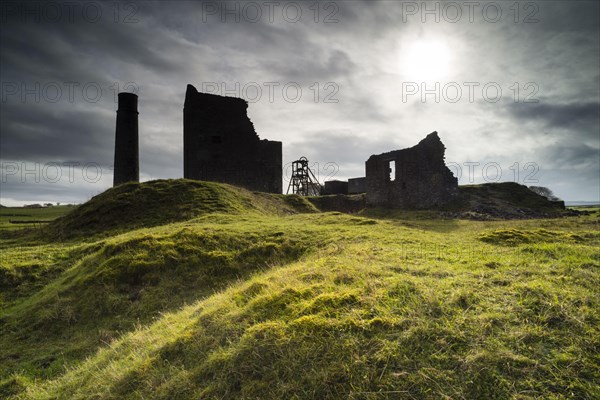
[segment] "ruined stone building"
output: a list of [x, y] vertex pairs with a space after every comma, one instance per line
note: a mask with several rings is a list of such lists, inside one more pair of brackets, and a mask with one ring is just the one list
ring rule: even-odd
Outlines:
[[[243, 99], [198, 92], [194, 86], [188, 84], [184, 104], [184, 178], [227, 183], [256, 191], [282, 194], [282, 143], [277, 141], [260, 140], [247, 114], [248, 103]], [[367, 205], [377, 206], [411, 208], [429, 208], [444, 204], [451, 200], [458, 190], [458, 181], [444, 163], [445, 148], [436, 131], [413, 147], [371, 156], [366, 162], [366, 177], [340, 181], [325, 181], [324, 194], [343, 194], [366, 193]], [[137, 95], [129, 93], [119, 93], [115, 142], [114, 185], [139, 180], [139, 163]]]
[[116, 122], [115, 141], [114, 173], [113, 180], [114, 186], [129, 182], [139, 182], [139, 155], [138, 132], [138, 112], [137, 108], [138, 100], [138, 96], [131, 93], [118, 93], [118, 106]]
[[357, 178], [352, 178], [348, 179], [348, 194], [357, 194], [366, 193], [366, 178], [364, 177], [361, 177]]
[[377, 155], [372, 155], [366, 162], [366, 191], [367, 205], [409, 208], [429, 208], [447, 203], [458, 192], [458, 181], [446, 166], [444, 161], [445, 147], [438, 136], [437, 132], [433, 132], [415, 146], [407, 149], [397, 150]]
[[348, 195], [348, 182], [346, 181], [334, 180], [324, 182], [324, 187], [322, 193], [324, 195], [328, 195], [339, 194]]
[[198, 92], [194, 86], [188, 84], [185, 98], [184, 109], [184, 178], [228, 183], [256, 191], [275, 193], [282, 193], [282, 143], [277, 141], [260, 140], [247, 114], [248, 103], [244, 99]]

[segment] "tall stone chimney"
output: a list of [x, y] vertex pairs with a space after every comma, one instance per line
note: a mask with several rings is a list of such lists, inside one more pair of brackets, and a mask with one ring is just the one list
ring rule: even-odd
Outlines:
[[116, 123], [115, 144], [114, 173], [113, 187], [124, 183], [131, 182], [139, 182], [139, 156], [138, 133], [138, 112], [137, 110], [138, 96], [131, 93], [118, 93], [118, 106]]

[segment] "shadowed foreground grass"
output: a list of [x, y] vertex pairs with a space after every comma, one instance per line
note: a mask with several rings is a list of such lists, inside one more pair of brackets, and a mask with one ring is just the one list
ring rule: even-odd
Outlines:
[[74, 236], [64, 243], [28, 235], [6, 238], [2, 243], [0, 330], [0, 397], [31, 399], [142, 399], [236, 398], [245, 399], [348, 399], [598, 398], [600, 377], [600, 263], [598, 214], [547, 220], [507, 221], [473, 221], [433, 219], [422, 213], [404, 213], [402, 218], [386, 219], [383, 212], [372, 212], [378, 218], [334, 213], [296, 213], [269, 197], [269, 207], [251, 207], [231, 213], [215, 212], [199, 213], [190, 219], [95, 236]]

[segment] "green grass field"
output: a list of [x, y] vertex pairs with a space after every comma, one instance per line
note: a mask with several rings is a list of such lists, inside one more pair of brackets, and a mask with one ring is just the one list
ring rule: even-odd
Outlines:
[[31, 399], [600, 399], [600, 209], [589, 207], [586, 215], [547, 219], [479, 221], [444, 218], [433, 212], [389, 212], [371, 209], [355, 215], [319, 211], [308, 199], [291, 196], [256, 194], [226, 185], [178, 180], [123, 186], [106, 192], [51, 224], [31, 230], [5, 230], [0, 233], [0, 398]]
[[9, 221], [51, 221], [63, 215], [72, 210], [73, 210], [74, 206], [68, 205], [64, 205], [60, 206], [57, 206], [41, 208], [31, 208], [31, 209], [19, 207], [6, 207], [0, 208], [0, 230], [11, 229], [15, 229], [34, 226], [35, 227], [40, 227], [41, 223], [33, 224], [12, 223]]

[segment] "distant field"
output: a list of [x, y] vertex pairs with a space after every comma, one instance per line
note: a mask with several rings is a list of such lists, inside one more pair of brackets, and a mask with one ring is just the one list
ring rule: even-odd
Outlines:
[[[380, 209], [350, 215], [337, 212], [320, 212], [304, 198], [253, 193], [225, 185], [178, 180], [128, 186], [107, 192], [53, 225], [32, 231], [0, 231], [0, 399], [297, 399], [600, 399], [600, 208], [585, 208], [589, 213], [561, 218], [483, 221], [443, 218], [428, 212], [392, 212]], [[58, 209], [33, 210], [31, 218], [49, 217], [59, 215]]]
[[22, 221], [35, 221], [39, 220], [48, 221], [52, 220], [65, 214], [74, 208], [74, 206], [68, 205], [64, 205], [60, 206], [56, 206], [40, 208], [7, 207], [3, 208], [0, 208], [0, 230], [9, 229], [16, 229], [26, 227], [39, 227], [41, 224], [16, 224], [10, 223], [11, 220]]
[[585, 205], [571, 206], [567, 206], [568, 209], [571, 209], [585, 211], [594, 211], [600, 209], [600, 204], [598, 205]]

